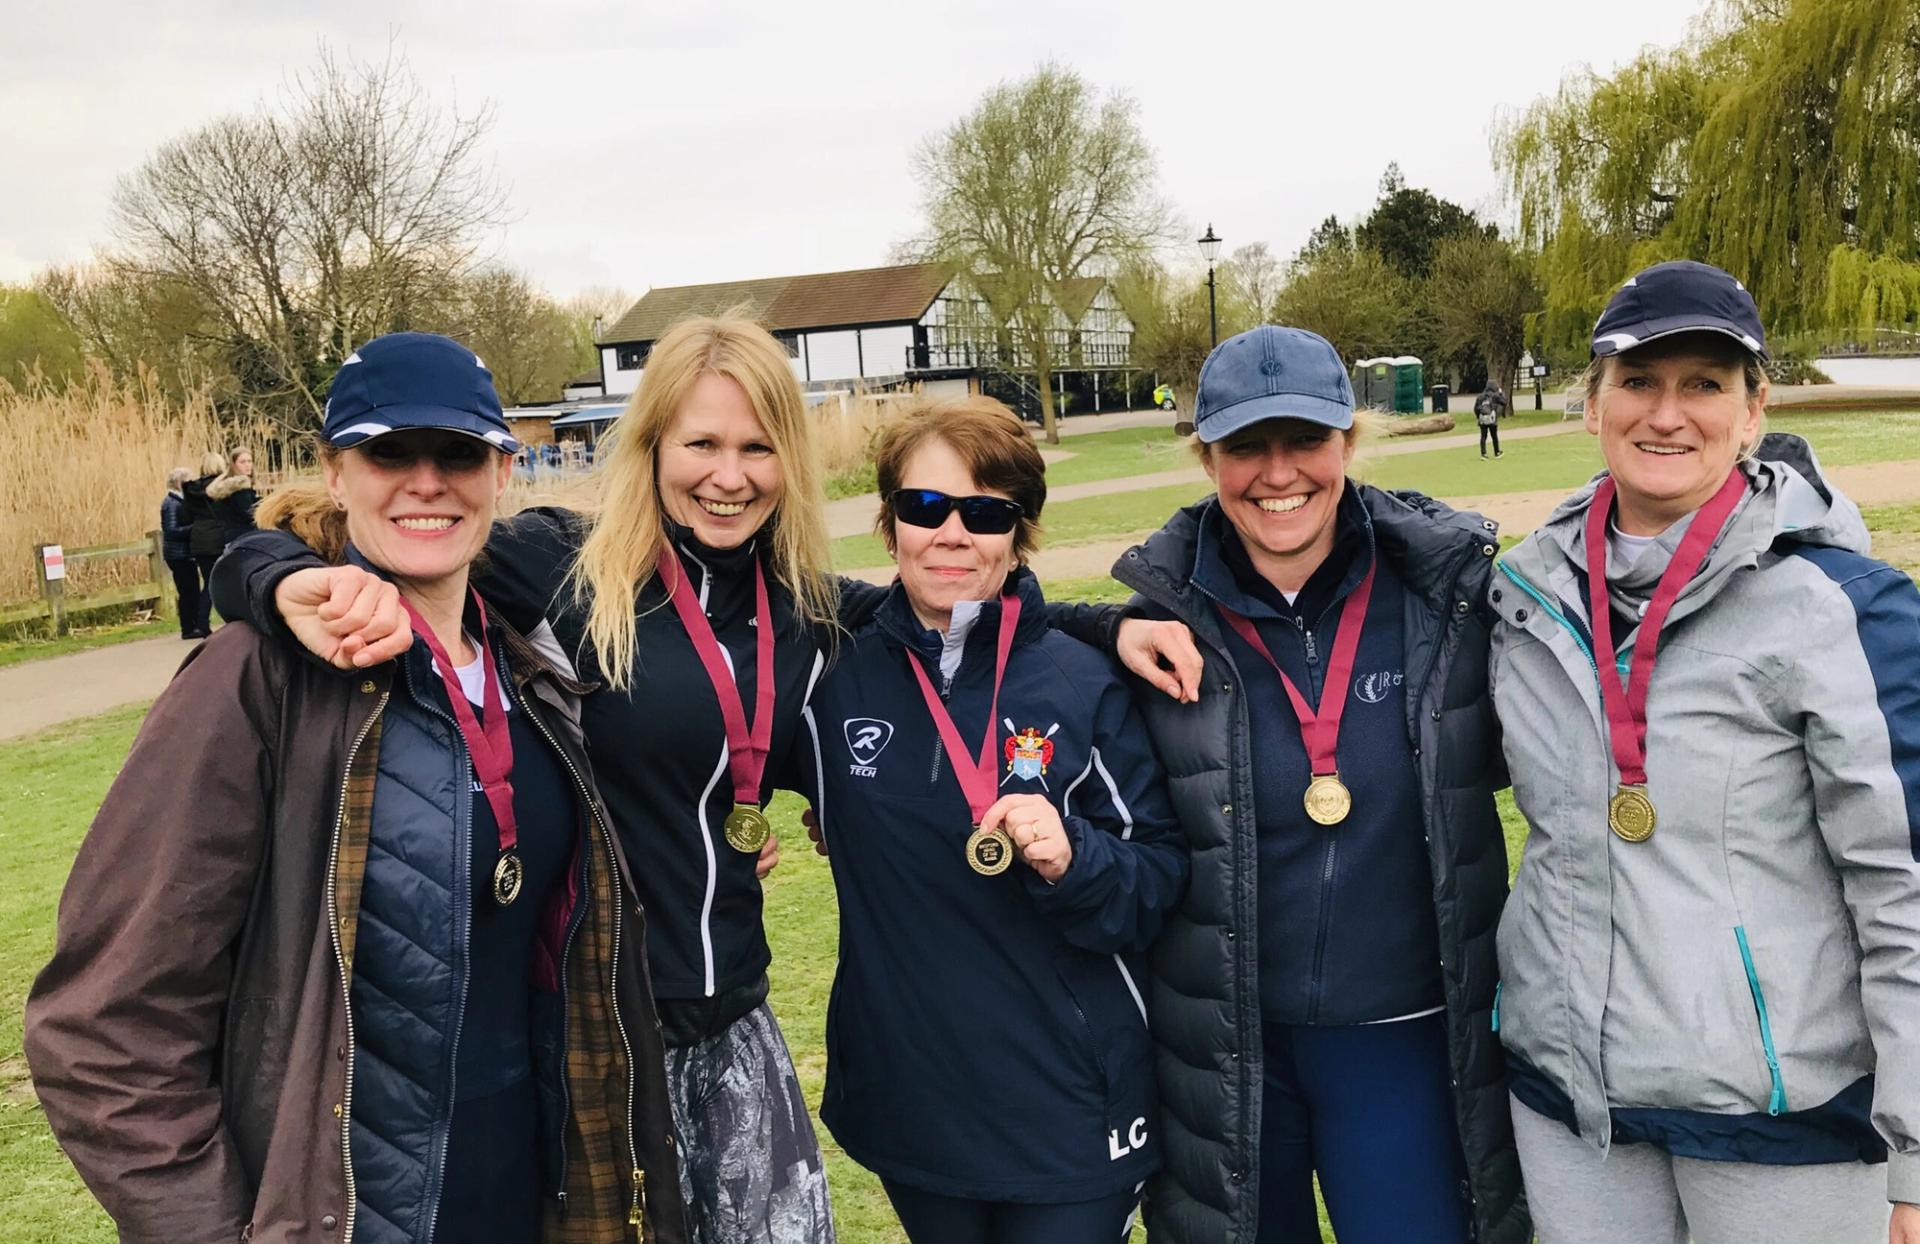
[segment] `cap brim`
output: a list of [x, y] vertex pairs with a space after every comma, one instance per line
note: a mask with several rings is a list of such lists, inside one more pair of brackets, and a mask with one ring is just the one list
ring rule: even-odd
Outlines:
[[336, 448], [350, 448], [394, 431], [426, 429], [440, 430], [462, 434], [484, 442], [502, 453], [514, 454], [522, 447], [511, 434], [470, 411], [438, 406], [384, 406], [376, 409], [328, 438], [328, 443]]
[[1225, 408], [1209, 412], [1196, 428], [1199, 439], [1205, 443], [1215, 443], [1253, 424], [1274, 419], [1297, 419], [1344, 431], [1353, 427], [1354, 408], [1337, 401], [1312, 395], [1284, 393], [1252, 397]]
[[1690, 332], [1708, 332], [1720, 334], [1733, 339], [1762, 361], [1769, 358], [1765, 346], [1731, 321], [1724, 318], [1694, 315], [1660, 318], [1627, 325], [1595, 338], [1590, 345], [1594, 357], [1611, 356], [1663, 338]]

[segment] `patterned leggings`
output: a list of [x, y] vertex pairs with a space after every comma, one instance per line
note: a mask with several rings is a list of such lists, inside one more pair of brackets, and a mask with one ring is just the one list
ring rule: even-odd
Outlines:
[[667, 1074], [681, 1166], [681, 1191], [687, 1210], [690, 1244], [831, 1244], [835, 1240], [823, 1161], [787, 1046], [769, 1007], [763, 1003], [720, 1033], [692, 1046], [667, 1049]]

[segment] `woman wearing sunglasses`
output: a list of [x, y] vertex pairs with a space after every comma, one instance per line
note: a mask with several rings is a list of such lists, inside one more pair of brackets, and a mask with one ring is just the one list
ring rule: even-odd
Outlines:
[[1159, 1164], [1159, 1130], [1141, 985], [1142, 955], [1183, 888], [1187, 866], [1155, 758], [1129, 694], [1102, 654], [1046, 626], [1045, 602], [1030, 569], [1045, 492], [1044, 463], [1021, 423], [998, 401], [974, 397], [927, 407], [888, 426], [876, 451], [881, 533], [900, 571], [873, 620], [853, 635], [814, 692], [806, 716], [813, 747], [789, 777], [810, 795], [834, 871], [841, 920], [840, 959], [827, 1026], [828, 1072], [821, 1116], [847, 1154], [879, 1175], [914, 1244], [1111, 1244], [1121, 1237], [1143, 1181]]

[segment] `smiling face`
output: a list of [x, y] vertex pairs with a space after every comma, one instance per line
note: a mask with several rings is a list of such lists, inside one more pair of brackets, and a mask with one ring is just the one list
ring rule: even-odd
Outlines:
[[699, 377], [676, 411], [659, 446], [655, 474], [661, 503], [668, 517], [692, 529], [698, 542], [720, 551], [740, 546], [755, 534], [779, 506], [784, 486], [782, 468], [763, 426], [744, 388], [730, 377], [707, 372]]
[[349, 538], [362, 555], [403, 582], [427, 589], [465, 571], [485, 542], [511, 473], [511, 459], [477, 438], [443, 430], [419, 429], [390, 432], [323, 460], [323, 471], [330, 496], [346, 513]]
[[[895, 518], [892, 542], [901, 582], [916, 616], [929, 628], [945, 631], [955, 604], [961, 601], [991, 599], [998, 596], [1014, 563], [1015, 533], [977, 534], [967, 531], [956, 507], [938, 528], [917, 527]], [[978, 485], [963, 457], [936, 435], [927, 439], [907, 458], [901, 469], [899, 486], [904, 489], [931, 489], [956, 497], [979, 495], [1007, 497], [1007, 493]]]
[[1298, 591], [1332, 549], [1339, 502], [1345, 487], [1345, 473], [1353, 454], [1352, 442], [1341, 432], [1306, 420], [1281, 418], [1261, 421], [1210, 446], [1203, 464], [1215, 483], [1221, 510], [1240, 537], [1256, 569], [1282, 591]]
[[1717, 491], [1743, 452], [1760, 434], [1767, 384], [1749, 392], [1744, 372], [1746, 359], [1736, 346], [1721, 347], [1711, 339], [1683, 336], [1606, 358], [1596, 399], [1588, 403], [1586, 427], [1599, 437], [1605, 462], [1618, 490], [1617, 524], [1628, 534], [1653, 535], [1697, 509]]

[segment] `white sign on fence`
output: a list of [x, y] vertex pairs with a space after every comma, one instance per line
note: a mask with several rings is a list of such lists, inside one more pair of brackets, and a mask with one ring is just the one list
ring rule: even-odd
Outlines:
[[51, 581], [63, 579], [65, 574], [64, 563], [64, 552], [61, 545], [43, 546], [42, 554], [45, 580]]

